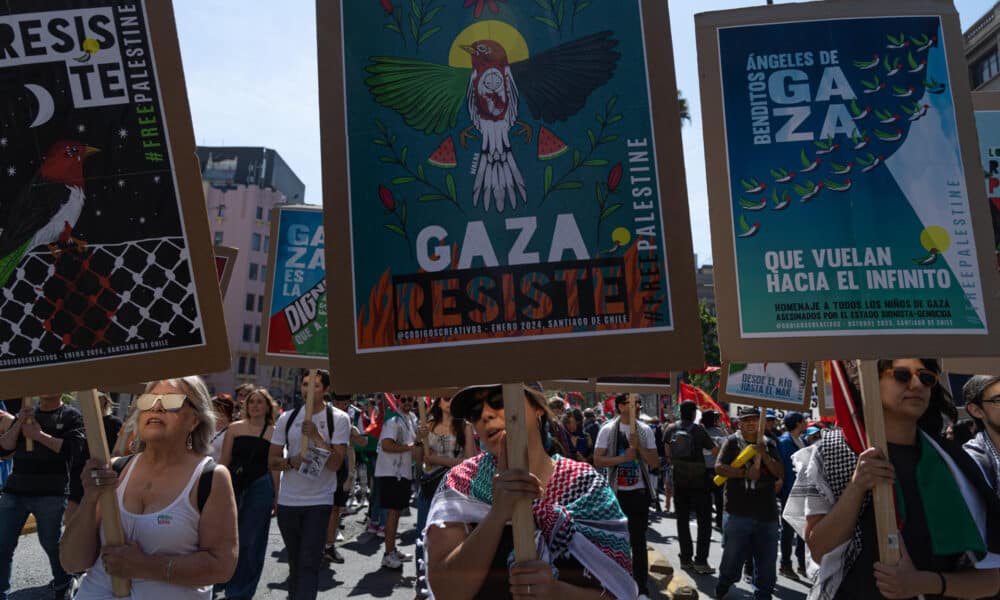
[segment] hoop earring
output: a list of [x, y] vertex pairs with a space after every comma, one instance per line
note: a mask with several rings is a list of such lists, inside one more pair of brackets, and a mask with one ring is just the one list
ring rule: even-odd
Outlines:
[[189, 433], [189, 434], [186, 441], [186, 446], [187, 450], [192, 450], [193, 448], [193, 437], [192, 433]]

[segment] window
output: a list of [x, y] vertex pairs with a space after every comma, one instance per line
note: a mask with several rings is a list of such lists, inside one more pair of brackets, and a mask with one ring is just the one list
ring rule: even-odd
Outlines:
[[258, 272], [259, 266], [255, 263], [249, 263], [249, 280], [257, 280], [258, 276]]
[[238, 363], [238, 374], [242, 374], [246, 373], [246, 356], [240, 356]]
[[254, 340], [255, 344], [260, 342], [261, 334], [261, 329], [260, 325], [255, 327], [254, 336]]
[[256, 373], [256, 358], [254, 357], [250, 357], [249, 360], [248, 374], [251, 375], [255, 375]]
[[264, 238], [264, 248], [266, 252], [269, 248], [269, 236], [265, 235]]
[[217, 208], [217, 217], [222, 218], [225, 216], [225, 211], [226, 207], [224, 204], [220, 204]]
[[254, 233], [252, 236], [252, 241], [251, 245], [253, 251], [261, 251], [261, 245], [262, 239], [260, 234]]
[[214, 244], [217, 245], [221, 245], [223, 244], [223, 240], [224, 234], [222, 231], [215, 231], [214, 234]]
[[263, 295], [259, 295], [257, 299], [257, 312], [263, 312], [264, 297]]
[[253, 330], [253, 326], [248, 324], [244, 324], [242, 332], [242, 340], [245, 342], [250, 342], [252, 337]]
[[254, 294], [247, 294], [245, 306], [245, 310], [250, 311], [254, 311], [254, 306], [255, 298]]
[[971, 67], [971, 72], [972, 86], [974, 89], [979, 87], [993, 79], [1000, 71], [1000, 56], [994, 51], [976, 61]]
[[267, 268], [266, 264], [262, 264], [261, 266], [260, 264], [260, 280], [263, 281], [267, 281]]
[[263, 208], [259, 206], [257, 207], [256, 208], [256, 219], [259, 220], [263, 220]]

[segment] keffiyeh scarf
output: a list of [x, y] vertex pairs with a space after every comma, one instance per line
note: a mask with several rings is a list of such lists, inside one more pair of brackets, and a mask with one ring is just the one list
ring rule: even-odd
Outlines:
[[[632, 566], [626, 518], [605, 478], [589, 465], [557, 456], [553, 472], [542, 498], [533, 501], [533, 510], [539, 559], [552, 563], [558, 559], [571, 556], [581, 564], [586, 572], [617, 598], [637, 598], [637, 587], [631, 575]], [[429, 528], [447, 523], [475, 524], [484, 520], [492, 505], [492, 485], [496, 467], [496, 457], [488, 453], [483, 453], [452, 468], [439, 486], [431, 505], [423, 534], [423, 545], [427, 543], [426, 533]], [[507, 565], [514, 563], [511, 555]]]

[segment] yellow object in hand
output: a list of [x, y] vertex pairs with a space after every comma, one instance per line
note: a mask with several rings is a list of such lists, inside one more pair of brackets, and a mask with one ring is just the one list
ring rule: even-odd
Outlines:
[[[748, 444], [733, 461], [730, 466], [734, 468], [741, 468], [756, 456], [756, 448]], [[720, 475], [716, 475], [713, 479], [713, 483], [717, 486], [722, 486], [729, 479]]]

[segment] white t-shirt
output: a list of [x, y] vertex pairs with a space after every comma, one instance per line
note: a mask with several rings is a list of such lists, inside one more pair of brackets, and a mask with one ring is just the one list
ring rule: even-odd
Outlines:
[[[638, 460], [623, 463], [617, 467], [618, 491], [627, 491], [645, 488], [641, 473]], [[651, 427], [640, 421], [636, 421], [638, 438], [641, 446], [646, 449], [656, 450], [655, 436]], [[610, 445], [610, 437], [613, 432], [613, 422], [609, 422], [600, 428], [594, 447], [607, 450]], [[630, 427], [624, 423], [620, 423], [619, 428], [623, 436], [628, 437], [630, 433]], [[623, 455], [628, 447], [622, 443], [617, 449], [617, 456]]]
[[416, 439], [416, 430], [418, 422], [417, 416], [411, 413], [406, 416], [397, 415], [388, 420], [383, 426], [381, 434], [375, 470], [375, 477], [391, 477], [412, 479], [412, 452], [393, 453], [382, 451], [381, 441], [390, 438], [403, 445], [413, 443]]
[[[278, 504], [286, 506], [316, 506], [333, 504], [333, 495], [337, 488], [337, 472], [324, 468], [317, 479], [309, 479], [295, 470], [282, 470]], [[350, 436], [350, 424], [348, 415], [335, 407], [329, 407], [332, 411], [334, 430], [331, 445], [348, 445]], [[287, 446], [285, 450], [285, 456], [297, 456], [300, 452], [302, 436], [302, 428], [305, 412], [304, 408], [299, 411], [288, 432]], [[291, 411], [282, 414], [277, 421], [270, 443], [279, 446], [286, 446], [286, 428]], [[316, 426], [321, 437], [326, 440], [331, 440], [327, 425], [326, 409], [322, 409], [312, 416], [311, 420]]]

